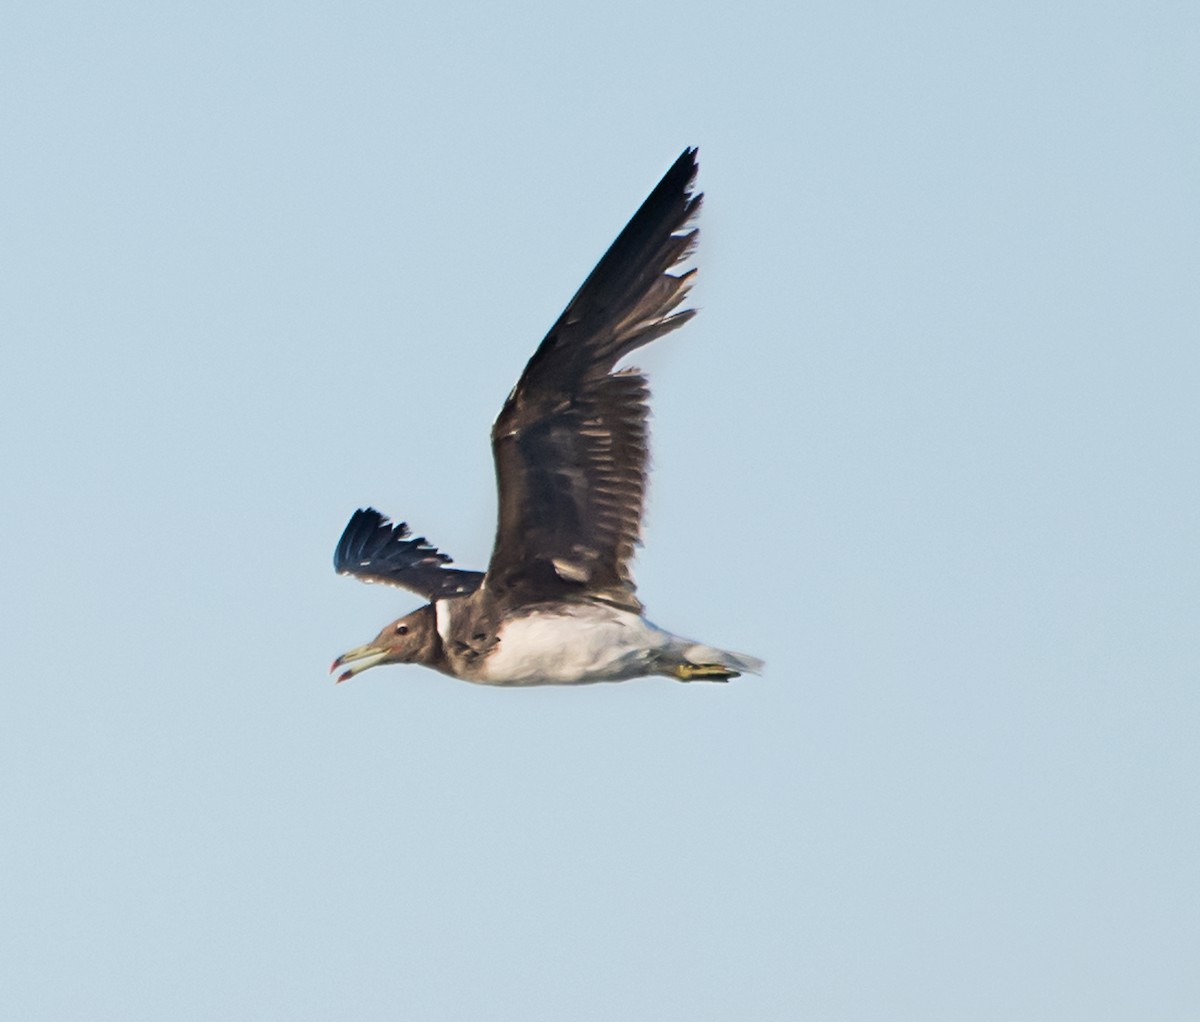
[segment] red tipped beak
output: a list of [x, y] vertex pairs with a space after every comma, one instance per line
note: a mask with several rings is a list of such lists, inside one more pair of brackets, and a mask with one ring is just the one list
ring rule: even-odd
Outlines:
[[378, 647], [364, 646], [346, 652], [334, 660], [330, 668], [330, 673], [347, 664], [353, 664], [336, 679], [336, 683], [340, 684], [357, 674], [383, 661], [387, 654], [387, 650]]

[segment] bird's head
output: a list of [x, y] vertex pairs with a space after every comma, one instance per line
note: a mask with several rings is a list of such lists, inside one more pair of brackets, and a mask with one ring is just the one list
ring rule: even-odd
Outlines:
[[369, 668], [383, 664], [414, 663], [428, 663], [435, 657], [438, 639], [433, 605], [427, 605], [388, 624], [371, 642], [342, 654], [333, 663], [330, 669], [331, 673], [344, 665], [351, 664], [336, 680], [340, 683]]

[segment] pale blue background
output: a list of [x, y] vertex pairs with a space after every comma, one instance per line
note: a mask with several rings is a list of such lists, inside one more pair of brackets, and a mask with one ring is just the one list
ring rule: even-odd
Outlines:
[[[1195, 4], [433, 4], [13, 4], [0, 27], [3, 369], [3, 710], [0, 716], [0, 1016], [13, 1019], [1180, 1020], [1200, 1018], [1200, 549], [1199, 536], [1200, 14]], [[653, 373], [655, 470], [639, 584], [655, 621], [768, 659], [768, 674], [721, 687], [648, 681], [578, 690], [487, 691], [416, 669], [377, 670], [335, 689], [326, 664], [417, 600], [334, 576], [328, 558], [350, 511], [368, 503], [406, 519], [468, 567], [486, 563], [495, 513], [487, 427], [541, 334], [657, 178], [686, 144], [700, 144], [704, 208], [699, 319], [638, 360]]]

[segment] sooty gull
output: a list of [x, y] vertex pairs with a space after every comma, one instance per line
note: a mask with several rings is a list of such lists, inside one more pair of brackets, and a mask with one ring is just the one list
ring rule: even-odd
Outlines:
[[372, 508], [354, 512], [335, 550], [334, 565], [339, 573], [407, 588], [430, 602], [384, 627], [375, 639], [336, 658], [330, 672], [347, 665], [338, 682], [379, 664], [416, 663], [471, 682], [494, 685], [578, 684], [660, 674], [681, 680], [724, 680], [761, 669], [762, 661], [675, 636], [645, 619], [629, 566], [639, 538], [646, 482], [648, 385], [636, 369], [614, 369], [623, 356], [685, 324], [695, 310], [676, 311], [688, 293], [695, 271], [672, 273], [692, 252], [698, 231], [690, 225], [702, 201], [691, 189], [697, 168], [695, 148], [680, 155], [603, 257], [536, 350], [502, 408], [491, 433], [499, 497], [498, 527], [491, 560], [485, 573], [448, 568], [451, 558]]

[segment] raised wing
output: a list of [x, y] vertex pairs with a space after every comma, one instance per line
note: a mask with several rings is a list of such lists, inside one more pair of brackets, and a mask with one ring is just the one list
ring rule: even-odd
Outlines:
[[697, 169], [695, 149], [688, 149], [679, 157], [602, 258], [534, 353], [493, 427], [492, 440], [499, 492], [498, 535], [485, 582], [489, 591], [513, 603], [586, 593], [640, 611], [629, 563], [639, 538], [646, 479], [648, 390], [645, 379], [634, 371], [612, 372], [621, 357], [683, 325], [695, 311], [675, 312], [687, 295], [694, 272], [670, 273], [692, 252], [697, 231], [688, 227], [702, 200], [690, 191]]
[[452, 558], [437, 550], [422, 537], [412, 538], [406, 523], [394, 524], [375, 509], [358, 509], [350, 519], [334, 552], [334, 566], [337, 573], [351, 575], [366, 582], [387, 584], [406, 588], [430, 600], [471, 593], [480, 586], [483, 576], [480, 572], [445, 568]]

